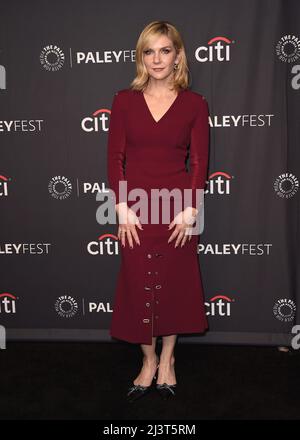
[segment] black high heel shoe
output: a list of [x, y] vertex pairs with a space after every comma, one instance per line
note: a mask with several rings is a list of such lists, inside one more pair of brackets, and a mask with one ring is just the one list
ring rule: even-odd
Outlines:
[[[176, 386], [178, 384], [168, 384], [165, 382], [162, 384], [156, 384], [156, 389], [161, 397], [165, 400], [170, 399], [168, 398], [173, 397], [177, 394], [175, 392]], [[173, 361], [173, 365], [172, 365], [174, 368], [175, 363], [174, 359]]]
[[161, 384], [156, 384], [156, 389], [161, 397], [165, 400], [170, 399], [168, 398], [173, 397], [177, 394], [175, 392], [176, 386], [178, 384], [172, 384], [172, 385], [165, 383]]
[[[150, 391], [152, 383], [148, 386], [144, 386], [137, 384], [139, 385], [134, 385], [130, 387], [127, 393], [127, 398], [128, 402], [132, 402], [146, 395]], [[156, 372], [152, 380], [156, 379], [157, 371], [159, 364], [157, 364], [156, 371]]]

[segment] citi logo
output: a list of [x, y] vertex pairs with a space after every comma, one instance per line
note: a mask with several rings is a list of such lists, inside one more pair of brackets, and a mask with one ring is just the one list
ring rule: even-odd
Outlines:
[[17, 297], [9, 293], [5, 292], [5, 293], [0, 294], [0, 314], [15, 314], [16, 312], [16, 301]]
[[231, 314], [231, 305], [235, 300], [228, 297], [229, 296], [221, 295], [216, 295], [210, 299], [210, 302], [205, 302], [205, 304], [208, 310], [205, 315], [216, 316], [230, 316]]
[[89, 254], [94, 255], [115, 255], [119, 254], [119, 240], [117, 236], [113, 234], [108, 233], [102, 235], [98, 237], [98, 241], [91, 241], [87, 246], [87, 250]]
[[205, 192], [205, 193], [214, 194], [230, 194], [231, 185], [231, 181], [234, 177], [225, 172], [224, 172], [218, 171], [220, 172], [215, 172], [210, 175], [209, 178], [207, 188]]
[[196, 49], [195, 53], [195, 57], [198, 62], [205, 62], [210, 61], [208, 62], [218, 61], [222, 62], [223, 61], [230, 61], [230, 50], [231, 44], [235, 42], [225, 37], [219, 36], [220, 37], [215, 37], [208, 41], [207, 46], [201, 46]]
[[0, 175], [0, 197], [3, 197], [8, 196], [8, 183], [10, 179], [2, 175]]
[[111, 113], [111, 110], [106, 108], [101, 108], [97, 110], [90, 116], [88, 116], [82, 119], [81, 123], [81, 127], [83, 131], [88, 132], [97, 132], [101, 131], [104, 132], [108, 132], [109, 128], [109, 117]]

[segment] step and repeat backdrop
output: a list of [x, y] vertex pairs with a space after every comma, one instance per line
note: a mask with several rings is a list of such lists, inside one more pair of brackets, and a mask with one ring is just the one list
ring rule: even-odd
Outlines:
[[178, 28], [184, 39], [189, 64], [191, 89], [204, 95], [209, 104], [210, 142], [209, 172], [205, 194], [205, 225], [197, 248], [205, 293], [205, 302], [210, 329], [205, 335], [179, 335], [180, 342], [268, 345], [290, 345], [294, 327], [299, 321], [299, 228], [300, 130], [299, 126], [300, 66], [300, 2], [272, 0], [230, 1], [166, 1], [161, 3], [137, 1], [30, 1], [2, 0], [0, 8], [0, 232], [0, 325], [5, 328], [7, 340], [34, 340], [115, 341], [109, 335], [116, 281], [120, 265], [120, 244], [117, 237], [117, 224], [98, 224], [97, 214], [100, 204], [96, 195], [109, 192], [106, 169], [107, 147], [111, 104], [116, 91], [127, 88], [135, 76], [135, 45], [140, 33], [153, 20], [168, 20]]

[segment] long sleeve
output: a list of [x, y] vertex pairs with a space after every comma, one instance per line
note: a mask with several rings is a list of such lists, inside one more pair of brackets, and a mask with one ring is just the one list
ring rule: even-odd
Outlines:
[[192, 207], [193, 207], [199, 210], [201, 198], [197, 201], [196, 196], [196, 189], [204, 189], [206, 184], [209, 150], [209, 123], [208, 119], [209, 115], [208, 103], [204, 97], [200, 97], [200, 106], [198, 114], [195, 119], [191, 133], [191, 139], [189, 153], [190, 183], [190, 187], [192, 190]]
[[125, 170], [126, 148], [126, 136], [123, 110], [122, 105], [122, 97], [120, 93], [116, 92], [112, 103], [107, 146], [107, 176], [110, 189], [114, 191], [116, 199], [115, 198], [115, 203], [126, 202], [126, 197], [119, 195], [119, 181], [125, 181]]

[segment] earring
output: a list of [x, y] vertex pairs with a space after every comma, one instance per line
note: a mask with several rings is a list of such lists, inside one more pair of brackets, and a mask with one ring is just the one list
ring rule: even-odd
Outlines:
[[178, 68], [178, 64], [175, 63], [174, 66], [174, 70], [177, 70]]

